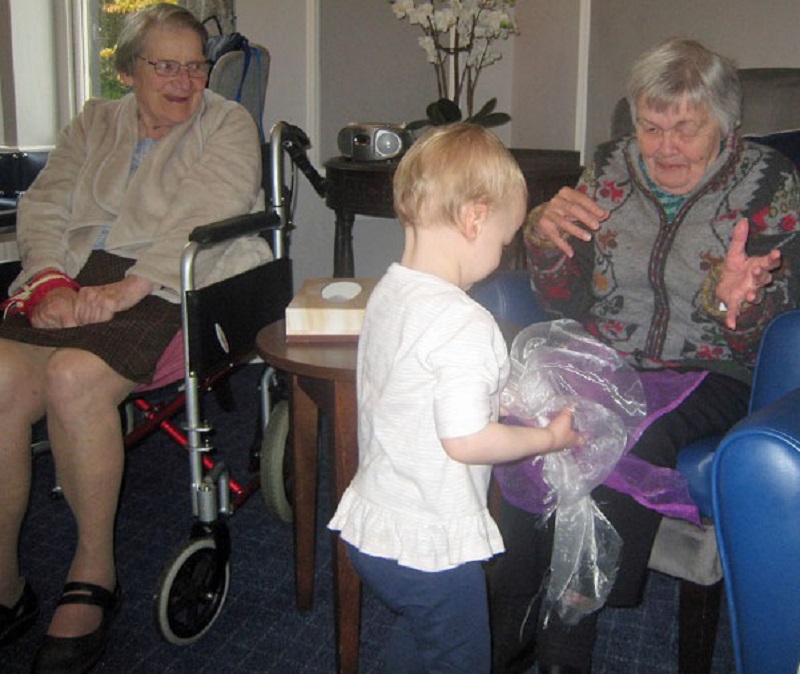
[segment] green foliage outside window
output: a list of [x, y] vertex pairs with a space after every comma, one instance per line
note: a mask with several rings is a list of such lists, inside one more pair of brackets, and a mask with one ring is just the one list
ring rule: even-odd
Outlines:
[[119, 99], [127, 92], [127, 88], [122, 84], [114, 67], [113, 60], [118, 36], [126, 16], [144, 7], [163, 1], [178, 4], [177, 0], [99, 0], [99, 41], [100, 83], [100, 97], [107, 99]]

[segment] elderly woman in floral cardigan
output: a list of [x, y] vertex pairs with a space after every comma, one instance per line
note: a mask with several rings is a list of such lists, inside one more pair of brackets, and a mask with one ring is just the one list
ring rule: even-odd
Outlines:
[[[564, 188], [554, 199], [530, 212], [525, 230], [533, 286], [542, 303], [559, 314], [579, 321], [590, 333], [622, 355], [640, 374], [669, 371], [688, 377], [683, 400], [647, 428], [629, 452], [654, 466], [674, 468], [679, 449], [698, 438], [723, 434], [747, 412], [752, 371], [761, 334], [774, 315], [797, 305], [800, 286], [799, 189], [797, 172], [789, 160], [773, 150], [747, 141], [738, 136], [742, 90], [734, 64], [695, 42], [671, 38], [640, 57], [633, 68], [628, 92], [636, 134], [599, 147], [576, 189]], [[551, 559], [553, 524], [537, 527], [536, 505], [504, 500], [501, 524], [508, 553], [497, 561], [492, 574], [494, 660], [496, 672], [523, 672], [537, 659], [540, 672], [589, 673], [596, 632], [597, 611], [573, 624], [565, 624], [554, 610], [547, 621], [539, 620], [540, 593]], [[649, 554], [662, 515], [626, 494], [601, 484], [592, 492], [595, 502], [623, 539], [618, 573], [606, 603], [629, 607], [641, 601]]]

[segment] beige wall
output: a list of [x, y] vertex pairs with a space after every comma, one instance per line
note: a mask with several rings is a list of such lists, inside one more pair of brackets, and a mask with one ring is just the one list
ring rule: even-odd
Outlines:
[[[304, 127], [315, 145], [312, 158], [317, 166], [338, 153], [336, 139], [339, 130], [349, 122], [404, 122], [423, 117], [426, 105], [437, 97], [434, 73], [417, 41], [420, 30], [395, 18], [387, 2], [368, 0], [237, 0], [237, 26], [248, 38], [266, 45], [271, 50], [272, 64], [265, 109], [265, 129], [281, 118]], [[292, 243], [296, 283], [310, 277], [332, 275], [334, 215], [301, 178], [300, 199], [295, 218], [297, 226]], [[403, 231], [395, 220], [358, 217], [355, 224], [354, 251], [357, 276], [378, 276], [402, 253]], [[499, 109], [511, 112], [511, 75], [514, 69], [510, 42], [502, 61], [485, 72], [478, 90], [479, 101], [497, 94]], [[511, 128], [503, 130], [505, 142], [510, 142]]]
[[[300, 0], [236, 0], [238, 30], [253, 41], [268, 46], [271, 56], [270, 76], [265, 100], [264, 127], [267, 134], [275, 122], [286, 121], [304, 129], [309, 136], [313, 146], [310, 153], [313, 163], [319, 167], [319, 158], [325, 156], [320, 150], [321, 145], [318, 127], [318, 59], [316, 2]], [[296, 230], [292, 233], [291, 255], [294, 261], [295, 288], [306, 278], [329, 276], [332, 272], [333, 226], [332, 214], [306, 181], [301, 176], [295, 215]]]
[[517, 3], [516, 15], [521, 33], [514, 38], [513, 75], [512, 145], [516, 147], [551, 149], [575, 149], [576, 97], [578, 89], [578, 30], [580, 15], [580, 0], [527, 0]]

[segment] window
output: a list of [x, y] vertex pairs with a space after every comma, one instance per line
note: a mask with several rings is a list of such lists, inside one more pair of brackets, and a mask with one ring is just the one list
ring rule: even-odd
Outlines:
[[[89, 97], [117, 98], [125, 93], [113, 67], [113, 49], [125, 15], [155, 2], [151, 0], [27, 0], [0, 1], [0, 149], [46, 150], [52, 147], [59, 132], [82, 108]], [[233, 0], [168, 0], [189, 8], [198, 17], [218, 16], [224, 32], [234, 31]]]
[[[82, 90], [84, 100], [90, 97], [113, 99], [121, 98], [126, 92], [126, 88], [119, 79], [113, 63], [116, 43], [126, 16], [146, 6], [154, 4], [162, 0], [81, 0], [83, 5], [81, 12], [85, 18], [81, 42], [85, 51], [85, 61]], [[165, 0], [174, 4], [178, 4], [177, 0]]]

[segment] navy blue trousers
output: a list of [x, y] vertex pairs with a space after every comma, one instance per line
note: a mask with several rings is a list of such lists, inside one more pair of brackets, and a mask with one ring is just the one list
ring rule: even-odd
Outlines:
[[346, 544], [349, 556], [360, 578], [394, 614], [395, 620], [386, 650], [383, 672], [387, 674], [487, 674], [490, 670], [490, 639], [486, 575], [481, 562], [471, 562], [446, 571], [425, 572], [401, 566], [396, 561], [367, 555]]

